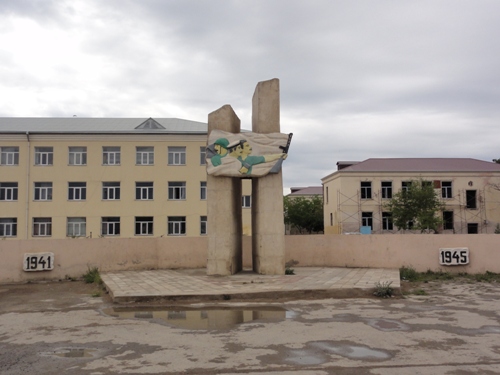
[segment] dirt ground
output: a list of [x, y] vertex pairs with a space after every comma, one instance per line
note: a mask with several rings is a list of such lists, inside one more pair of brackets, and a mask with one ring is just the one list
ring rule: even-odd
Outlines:
[[211, 308], [246, 308], [250, 305], [263, 308], [281, 307], [287, 311], [286, 318], [275, 321], [258, 319], [230, 326], [214, 326], [209, 329], [194, 329], [180, 328], [143, 311], [134, 318], [117, 318], [106, 313], [113, 305], [109, 297], [96, 286], [77, 281], [70, 281], [9, 285], [0, 285], [0, 375], [41, 374], [105, 375], [110, 374], [298, 374], [312, 375], [333, 374], [448, 374], [453, 375], [476, 374], [500, 374], [500, 285], [459, 280], [423, 283], [402, 282], [403, 296], [388, 299], [368, 298], [289, 300], [276, 302], [255, 301], [202, 304], [197, 302], [188, 307], [206, 312]]

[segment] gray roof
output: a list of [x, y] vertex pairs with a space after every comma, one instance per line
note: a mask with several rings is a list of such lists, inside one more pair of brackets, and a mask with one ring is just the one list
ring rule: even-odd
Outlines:
[[386, 159], [376, 158], [372, 158], [350, 166], [339, 171], [339, 173], [348, 172], [500, 172], [500, 164], [488, 161], [484, 161], [470, 158], [390, 158]]
[[193, 121], [174, 118], [92, 118], [73, 117], [65, 118], [60, 117], [48, 118], [24, 118], [0, 117], [0, 133], [24, 133], [28, 132], [33, 133], [180, 133], [207, 134], [207, 123]]
[[292, 187], [291, 189], [291, 193], [287, 195], [289, 196], [300, 196], [319, 195], [323, 195], [323, 187], [321, 186], [312, 186], [308, 187]]

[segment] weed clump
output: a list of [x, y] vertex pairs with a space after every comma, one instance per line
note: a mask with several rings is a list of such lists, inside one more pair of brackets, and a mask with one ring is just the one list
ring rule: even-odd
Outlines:
[[99, 273], [98, 267], [90, 267], [89, 265], [87, 272], [83, 275], [83, 279], [85, 283], [92, 284], [92, 283], [100, 285], [104, 284], [103, 283]]
[[392, 287], [391, 288], [392, 282], [393, 281], [387, 281], [383, 282], [379, 282], [375, 283], [375, 290], [374, 295], [378, 297], [385, 298], [389, 298], [393, 296], [394, 291]]

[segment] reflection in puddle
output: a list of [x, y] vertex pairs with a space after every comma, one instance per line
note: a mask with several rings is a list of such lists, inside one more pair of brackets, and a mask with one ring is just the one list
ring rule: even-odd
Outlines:
[[97, 351], [95, 349], [75, 348], [59, 348], [53, 352], [49, 352], [41, 353], [42, 355], [46, 355], [62, 357], [69, 358], [86, 358], [93, 357], [93, 353]]
[[240, 309], [224, 308], [215, 308], [207, 307], [200, 309], [181, 310], [177, 308], [146, 309], [115, 308], [117, 307], [103, 310], [106, 315], [122, 318], [135, 319], [159, 319], [176, 326], [180, 328], [195, 330], [229, 329], [239, 324], [253, 321], [274, 322], [281, 321], [294, 316], [291, 312], [279, 307], [266, 307]]
[[323, 342], [319, 342], [314, 344], [314, 346], [319, 348], [326, 352], [330, 352], [345, 357], [352, 359], [379, 360], [389, 359], [390, 355], [386, 352], [381, 350], [377, 350], [362, 346], [352, 345], [336, 345], [331, 343]]

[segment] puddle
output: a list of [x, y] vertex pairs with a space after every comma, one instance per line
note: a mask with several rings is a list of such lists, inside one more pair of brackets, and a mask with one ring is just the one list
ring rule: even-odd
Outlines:
[[208, 307], [197, 309], [189, 309], [183, 310], [173, 307], [170, 308], [138, 309], [115, 307], [114, 308], [104, 309], [103, 313], [107, 315], [120, 318], [133, 319], [159, 320], [183, 329], [198, 330], [207, 330], [230, 329], [240, 324], [256, 321], [263, 322], [276, 322], [295, 317], [296, 314], [279, 307], [266, 307], [230, 308]]
[[94, 357], [93, 353], [96, 352], [96, 349], [76, 348], [60, 348], [52, 352], [47, 352], [41, 353], [41, 355], [48, 356], [54, 356], [68, 358], [89, 358]]
[[411, 329], [408, 325], [397, 320], [389, 319], [366, 319], [367, 324], [374, 328], [384, 332], [401, 331], [408, 331]]
[[317, 342], [311, 345], [326, 352], [335, 354], [352, 359], [371, 360], [383, 360], [388, 359], [392, 356], [385, 351], [373, 349], [364, 346], [341, 344], [337, 344], [326, 342]]

